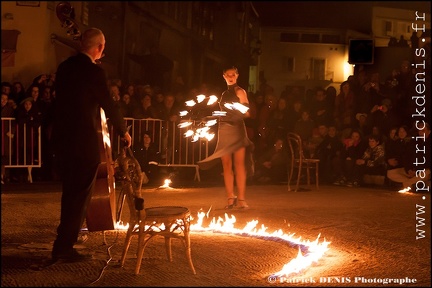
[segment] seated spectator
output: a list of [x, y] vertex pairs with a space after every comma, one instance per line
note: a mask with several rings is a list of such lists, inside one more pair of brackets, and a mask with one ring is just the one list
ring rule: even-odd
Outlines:
[[140, 142], [135, 146], [133, 150], [134, 156], [137, 160], [141, 167], [141, 171], [145, 173], [149, 180], [148, 183], [153, 184], [158, 182], [159, 178], [159, 169], [160, 155], [158, 149], [152, 141], [151, 134], [149, 131], [144, 131], [142, 142]]
[[[396, 183], [401, 183], [404, 189], [419, 192], [429, 192], [429, 187], [426, 182], [430, 181], [430, 174], [431, 146], [430, 127], [428, 123], [418, 123], [418, 136], [411, 141], [405, 152], [406, 157], [402, 158], [403, 164], [402, 162], [403, 167], [399, 168], [391, 169], [387, 171], [387, 178]], [[418, 153], [419, 148], [425, 152], [423, 153]]]
[[408, 135], [408, 129], [406, 126], [402, 126], [398, 128], [391, 128], [389, 135], [384, 144], [385, 146], [386, 157], [386, 161], [387, 169], [389, 170], [397, 168], [403, 167], [402, 162], [403, 164], [402, 158], [405, 157], [407, 150], [406, 150], [411, 139]]
[[[307, 158], [317, 158], [316, 153], [317, 148], [322, 141], [324, 140], [324, 136], [320, 134], [320, 129], [318, 128], [313, 128], [311, 137], [307, 140], [306, 144], [306, 148], [304, 148], [304, 156]], [[327, 134], [327, 126], [322, 124], [320, 127], [324, 126], [326, 131], [325, 134]]]
[[335, 167], [335, 171], [337, 176], [336, 181], [332, 184], [337, 185], [347, 185], [348, 181], [352, 182], [353, 176], [353, 170], [356, 160], [361, 158], [363, 154], [366, 149], [366, 146], [362, 138], [361, 133], [357, 130], [353, 130], [349, 138], [347, 138], [342, 141], [343, 147], [341, 151], [341, 155], [339, 163], [336, 163]]
[[368, 147], [360, 159], [356, 159], [353, 171], [353, 176], [352, 180], [348, 180], [347, 185], [349, 187], [359, 187], [363, 180], [363, 175], [385, 175], [386, 171], [385, 156], [385, 151], [384, 146], [380, 143], [380, 139], [375, 135], [370, 135], [368, 138]]
[[321, 177], [320, 182], [327, 183], [332, 183], [336, 180], [337, 172], [336, 166], [340, 159], [343, 147], [342, 141], [340, 139], [335, 126], [329, 126], [327, 134], [322, 141], [318, 146], [316, 150], [316, 157], [320, 160], [319, 167], [320, 172], [321, 170], [320, 177]]
[[259, 156], [256, 162], [255, 173], [254, 178], [260, 183], [279, 183], [287, 180], [287, 169], [288, 155], [284, 146], [284, 140], [279, 137], [275, 141], [273, 146]]

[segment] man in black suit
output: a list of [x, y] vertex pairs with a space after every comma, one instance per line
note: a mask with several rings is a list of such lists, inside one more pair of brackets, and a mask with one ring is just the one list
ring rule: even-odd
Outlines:
[[78, 261], [88, 257], [77, 252], [72, 246], [77, 242], [79, 232], [83, 225], [87, 210], [96, 182], [98, 166], [102, 160], [99, 134], [100, 130], [100, 108], [102, 108], [116, 130], [129, 148], [131, 144], [131, 137], [127, 131], [124, 119], [109, 93], [105, 72], [96, 62], [102, 57], [105, 46], [105, 38], [102, 30], [91, 28], [82, 33], [80, 53], [67, 59], [59, 65], [56, 75], [55, 89], [56, 93], [55, 108], [55, 116], [53, 136], [60, 175], [62, 180], [62, 190], [60, 224], [57, 229], [57, 236], [53, 246], [52, 255], [52, 260]]

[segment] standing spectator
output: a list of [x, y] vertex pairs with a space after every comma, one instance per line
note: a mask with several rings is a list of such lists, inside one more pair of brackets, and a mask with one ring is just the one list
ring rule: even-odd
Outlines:
[[269, 136], [268, 122], [272, 111], [276, 109], [276, 102], [277, 100], [274, 94], [265, 94], [263, 107], [259, 111], [257, 116], [258, 124], [258, 137], [257, 141], [258, 145], [257, 150], [260, 151], [266, 150], [269, 143]]
[[301, 116], [303, 109], [303, 105], [301, 100], [295, 100], [292, 104], [292, 105], [288, 107], [288, 112], [287, 127], [287, 131], [289, 132], [293, 132], [296, 123], [301, 117]]
[[312, 131], [315, 127], [315, 123], [310, 117], [309, 111], [304, 109], [301, 113], [301, 117], [295, 124], [294, 129], [294, 133], [298, 134], [301, 138], [304, 144], [306, 144], [309, 139], [312, 135]]
[[[16, 118], [18, 125], [17, 135], [18, 149], [17, 153], [19, 165], [29, 165], [38, 164], [38, 148], [39, 150], [38, 140], [39, 134], [38, 129], [41, 124], [41, 115], [36, 107], [35, 108], [33, 98], [29, 97], [22, 101], [17, 109], [17, 114]], [[30, 175], [27, 174], [27, 169], [18, 171], [18, 177], [20, 181], [26, 181]]]
[[318, 125], [320, 124], [329, 125], [333, 122], [333, 109], [334, 103], [330, 104], [327, 99], [326, 91], [322, 88], [317, 88], [315, 91], [315, 97], [312, 99], [310, 109], [311, 113], [310, 116], [313, 121]]
[[[2, 122], [2, 145], [1, 150], [2, 148], [1, 169], [1, 184], [3, 184], [7, 181], [8, 177], [6, 174], [5, 163], [9, 163], [9, 158], [11, 155], [10, 151], [13, 146], [12, 144], [12, 140], [14, 136], [13, 127], [9, 127], [8, 122]], [[14, 118], [15, 114], [14, 109], [10, 105], [8, 101], [8, 95], [2, 92], [1, 97], [1, 118]]]
[[404, 37], [405, 36], [401, 35], [397, 43], [397, 46], [400, 47], [409, 47], [408, 42]]
[[133, 117], [134, 101], [133, 103], [130, 94], [126, 93], [122, 95], [122, 97], [119, 104], [120, 104], [120, 108], [121, 112], [124, 117]]
[[158, 117], [157, 112], [155, 108], [152, 104], [152, 100], [151, 95], [147, 94], [142, 97], [142, 98], [139, 105], [134, 109], [132, 116], [136, 119], [157, 119]]
[[352, 128], [354, 125], [354, 93], [351, 89], [349, 81], [344, 81], [340, 86], [340, 92], [337, 96], [335, 100], [334, 117], [335, 123], [337, 130], [342, 131], [342, 130]]
[[12, 88], [12, 90], [9, 99], [14, 101], [15, 103], [19, 103], [26, 98], [26, 91], [24, 86], [22, 83], [22, 82], [17, 81], [13, 83]]
[[390, 99], [384, 99], [380, 106], [376, 105], [374, 106], [370, 115], [368, 118], [368, 127], [378, 127], [382, 135], [387, 135], [391, 127], [399, 126], [401, 124], [397, 116], [392, 109], [392, 105]]
[[277, 101], [277, 105], [275, 109], [270, 112], [269, 118], [267, 122], [268, 143], [270, 147], [272, 146], [278, 138], [285, 139], [288, 131], [287, 127], [288, 121], [288, 113], [287, 100], [284, 98], [279, 98]]
[[160, 158], [164, 158], [167, 163], [172, 163], [173, 157], [178, 156], [174, 154], [174, 147], [176, 147], [176, 143], [173, 143], [175, 138], [181, 141], [179, 135], [174, 137], [173, 133], [180, 133], [176, 125], [180, 119], [180, 110], [176, 102], [176, 99], [174, 95], [170, 93], [165, 95], [163, 104], [164, 104], [161, 110], [156, 117], [164, 121], [162, 129], [162, 149], [163, 153]]
[[411, 48], [414, 49], [415, 49], [419, 47], [419, 37], [417, 35], [417, 31], [413, 31], [411, 37], [410, 36]]

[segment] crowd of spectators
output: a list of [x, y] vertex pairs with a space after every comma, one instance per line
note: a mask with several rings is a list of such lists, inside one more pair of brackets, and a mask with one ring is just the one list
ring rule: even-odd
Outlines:
[[[251, 179], [260, 183], [283, 182], [287, 180], [288, 153], [286, 139], [287, 132], [297, 132], [301, 137], [307, 157], [320, 159], [320, 182], [334, 185], [359, 186], [364, 184], [364, 174], [380, 175], [400, 183], [409, 183], [401, 180], [402, 170], [390, 172], [390, 170], [405, 168], [414, 156], [406, 150], [413, 149], [412, 138], [419, 135], [412, 116], [415, 111], [415, 102], [410, 98], [415, 84], [415, 70], [409, 61], [403, 61], [390, 74], [383, 77], [376, 71], [372, 72], [365, 69], [359, 69], [341, 84], [338, 92], [334, 87], [318, 87], [304, 91], [297, 87], [288, 87], [278, 96], [272, 87], [263, 82], [258, 91], [248, 93], [251, 118], [245, 119], [248, 135], [255, 145], [256, 175]], [[2, 117], [15, 117], [17, 122], [35, 128], [41, 127], [42, 151], [42, 165], [36, 174], [36, 180], [52, 180], [56, 178], [53, 167], [54, 157], [50, 143], [52, 120], [52, 113], [55, 103], [55, 74], [48, 75], [42, 74], [35, 78], [26, 90], [21, 82], [2, 82]], [[107, 84], [112, 95], [124, 117], [136, 119], [159, 119], [171, 122], [180, 122], [179, 112], [185, 109], [184, 102], [200, 94], [220, 94], [219, 89], [202, 83], [190, 89], [185, 87], [181, 81], [168, 90], [146, 84], [132, 84], [122, 85], [121, 80], [112, 79]], [[147, 158], [142, 156], [145, 138], [134, 139], [138, 158]], [[2, 179], [7, 176], [9, 181], [19, 181], [26, 177], [21, 174], [6, 175], [2, 166]], [[3, 137], [11, 137], [14, 133], [3, 128]], [[430, 156], [425, 165], [430, 170]], [[155, 168], [143, 162], [142, 167]], [[9, 149], [2, 149], [2, 158], [5, 157], [4, 152]], [[169, 139], [165, 139], [165, 143], [173, 143]], [[26, 152], [34, 153], [33, 147]], [[167, 137], [174, 134], [166, 133]]]

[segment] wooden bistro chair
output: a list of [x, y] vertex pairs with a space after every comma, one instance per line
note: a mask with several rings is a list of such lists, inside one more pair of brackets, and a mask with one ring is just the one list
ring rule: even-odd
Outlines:
[[299, 188], [300, 181], [303, 170], [306, 172], [307, 184], [310, 188], [311, 180], [311, 170], [315, 170], [315, 179], [316, 189], [319, 189], [319, 159], [307, 158], [304, 155], [302, 138], [296, 133], [289, 132], [287, 135], [287, 139], [290, 155], [290, 166], [288, 172], [288, 191], [291, 191], [291, 181], [294, 179], [296, 182], [294, 191], [296, 192]]
[[[162, 206], [145, 208], [144, 200], [141, 196], [141, 186], [142, 178], [139, 176], [141, 172], [139, 165], [133, 157], [120, 158], [120, 166], [128, 173], [124, 173], [122, 190], [125, 194], [130, 213], [129, 227], [127, 231], [121, 259], [121, 266], [123, 267], [133, 237], [137, 235], [138, 241], [137, 256], [137, 260], [135, 268], [135, 274], [139, 274], [140, 269], [145, 249], [150, 240], [157, 236], [165, 237], [165, 247], [168, 260], [172, 263], [171, 241], [173, 238], [180, 239], [183, 243], [185, 247], [187, 260], [194, 275], [196, 272], [191, 257], [190, 232], [190, 225], [191, 215], [188, 208], [180, 206]], [[132, 159], [133, 165], [127, 164]]]

